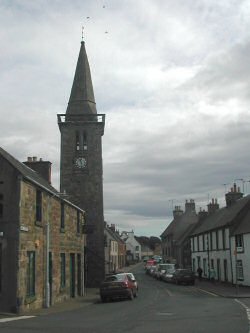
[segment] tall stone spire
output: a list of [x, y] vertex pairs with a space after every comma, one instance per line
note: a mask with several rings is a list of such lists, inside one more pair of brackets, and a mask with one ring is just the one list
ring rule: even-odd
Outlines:
[[85, 44], [82, 40], [77, 64], [73, 83], [67, 109], [66, 114], [70, 115], [93, 114], [97, 114], [94, 94], [92, 83], [90, 69], [88, 60], [85, 48]]

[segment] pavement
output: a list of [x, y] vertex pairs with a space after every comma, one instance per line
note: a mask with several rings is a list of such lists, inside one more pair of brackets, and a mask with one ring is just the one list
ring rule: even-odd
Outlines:
[[[55, 304], [48, 308], [44, 308], [32, 311], [27, 314], [30, 316], [39, 316], [52, 314], [67, 311], [71, 311], [96, 303], [100, 302], [99, 288], [87, 288], [85, 291], [85, 295], [80, 297], [72, 298], [63, 302]], [[216, 281], [213, 283], [210, 281], [203, 279], [200, 282], [197, 278], [195, 285], [195, 287], [203, 291], [220, 297], [233, 298], [250, 298], [250, 287], [239, 285], [236, 287], [229, 283], [224, 283]], [[5, 318], [18, 317], [18, 314], [8, 313], [0, 313], [0, 322]], [[141, 263], [125, 267], [120, 271], [124, 272], [133, 271], [136, 267], [141, 265]]]
[[232, 283], [226, 283], [215, 281], [214, 283], [208, 280], [202, 279], [200, 282], [197, 278], [195, 285], [195, 287], [200, 289], [206, 292], [214, 294], [221, 297], [232, 298], [250, 298], [250, 287], [248, 286], [244, 286], [240, 285], [236, 286], [231, 284]]

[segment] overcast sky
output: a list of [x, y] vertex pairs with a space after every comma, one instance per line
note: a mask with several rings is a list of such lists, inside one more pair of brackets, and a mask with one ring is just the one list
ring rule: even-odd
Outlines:
[[105, 220], [116, 225], [121, 230], [134, 230], [137, 235], [159, 236], [172, 219], [172, 210], [175, 205], [184, 206], [185, 200], [195, 199], [197, 211], [205, 207], [211, 198], [217, 198], [221, 207], [225, 205], [224, 194], [237, 178], [237, 185], [244, 185], [245, 194], [250, 192], [250, 124], [250, 2], [238, 0], [83, 0], [35, 0], [0, 0], [0, 146], [22, 162], [29, 156], [40, 157], [53, 163], [53, 185], [59, 190], [60, 133], [57, 124], [57, 113], [65, 113], [70, 93], [81, 41], [81, 27], [84, 26], [84, 38], [91, 70], [98, 113], [106, 113], [106, 125], [103, 140], [104, 196]]

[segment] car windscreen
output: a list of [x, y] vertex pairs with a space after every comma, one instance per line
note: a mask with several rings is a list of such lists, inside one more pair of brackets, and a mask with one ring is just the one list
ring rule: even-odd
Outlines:
[[116, 281], [118, 280], [116, 276], [108, 276], [110, 277], [106, 277], [105, 282]]

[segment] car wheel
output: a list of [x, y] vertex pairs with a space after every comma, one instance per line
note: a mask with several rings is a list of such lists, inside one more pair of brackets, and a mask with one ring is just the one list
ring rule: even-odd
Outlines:
[[138, 296], [137, 291], [137, 289], [135, 289], [133, 296], [136, 297]]
[[129, 299], [132, 300], [133, 300], [134, 296], [133, 291], [131, 289], [130, 292]]

